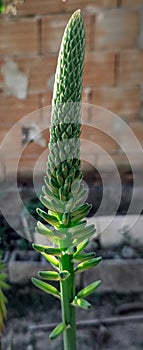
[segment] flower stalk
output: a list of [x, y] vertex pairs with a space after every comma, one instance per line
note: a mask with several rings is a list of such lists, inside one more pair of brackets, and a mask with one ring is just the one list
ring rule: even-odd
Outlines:
[[37, 222], [36, 232], [45, 235], [52, 244], [52, 247], [33, 244], [33, 248], [41, 253], [56, 271], [39, 272], [39, 277], [45, 280], [58, 280], [60, 284], [59, 290], [50, 284], [36, 278], [32, 278], [34, 285], [46, 292], [60, 299], [62, 311], [62, 321], [51, 333], [50, 338], [53, 339], [63, 333], [64, 346], [64, 350], [76, 350], [76, 325], [75, 308], [80, 307], [86, 310], [91, 306], [84, 298], [95, 291], [101, 282], [99, 280], [83, 289], [76, 296], [75, 280], [76, 274], [95, 266], [101, 261], [101, 257], [97, 258], [94, 253], [85, 253], [83, 252], [87, 245], [91, 236], [95, 231], [94, 225], [88, 225], [85, 219], [91, 208], [91, 204], [85, 203], [86, 190], [82, 181], [82, 175], [80, 157], [80, 137], [81, 115], [82, 78], [84, 59], [85, 37], [83, 17], [79, 9], [71, 16], [64, 33], [60, 49], [55, 79], [52, 106], [49, 151], [50, 149], [45, 178], [45, 184], [42, 188], [42, 195], [40, 199], [46, 210], [37, 209], [37, 213], [44, 220], [45, 224]]

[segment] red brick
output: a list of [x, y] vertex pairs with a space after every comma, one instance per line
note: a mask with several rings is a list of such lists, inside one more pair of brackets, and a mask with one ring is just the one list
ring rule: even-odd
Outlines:
[[17, 15], [39, 15], [47, 15], [51, 13], [63, 13], [66, 9], [66, 2], [64, 2], [60, 0], [38, 0], [29, 0], [24, 3], [25, 4], [19, 4], [17, 7], [17, 11], [18, 9]]
[[26, 179], [26, 177], [28, 177], [32, 178], [33, 176], [34, 167], [36, 162], [36, 159], [26, 159], [26, 160], [21, 158], [19, 161], [19, 163], [17, 163], [17, 159], [14, 158], [10, 159], [6, 159], [5, 162], [6, 178], [9, 179], [16, 173], [18, 176], [19, 179], [19, 174], [21, 178]]
[[114, 65], [115, 55], [114, 53], [102, 52], [87, 52], [85, 59], [84, 71], [83, 80], [83, 86], [94, 86], [113, 85], [114, 81]]
[[128, 11], [124, 9], [111, 9], [97, 14], [95, 25], [95, 48], [111, 49], [118, 48], [116, 49], [123, 48], [131, 48], [136, 46], [138, 36], [139, 28], [139, 13], [136, 11]]
[[[127, 155], [132, 155], [131, 160], [132, 162], [133, 160], [133, 156], [134, 158], [138, 158], [140, 159], [140, 154], [142, 153], [143, 137], [143, 123], [141, 122], [131, 122], [133, 123], [129, 123], [129, 128], [124, 127], [121, 134], [120, 132], [119, 139], [119, 143], [121, 147], [121, 149], [123, 149]], [[140, 146], [138, 142], [138, 140], [140, 142]], [[136, 163], [137, 165], [137, 162]], [[132, 163], [131, 164], [132, 166]]]
[[[66, 14], [67, 15], [57, 15], [55, 20], [55, 16], [49, 16], [43, 17], [42, 22], [42, 51], [44, 52], [57, 53], [59, 50], [63, 34], [68, 21], [70, 17], [70, 16]], [[90, 26], [91, 24], [90, 19], [91, 21], [90, 16], [86, 16], [84, 17], [86, 36], [86, 47], [89, 48], [90, 44]]]
[[92, 89], [91, 88], [87, 86], [88, 87], [83, 87], [82, 96], [82, 102], [88, 104], [89, 104], [91, 99], [91, 95]]
[[69, 18], [69, 16], [67, 15], [58, 15], [60, 16], [56, 16], [56, 20], [55, 21], [55, 16], [48, 16], [43, 18], [42, 21], [42, 46], [43, 52], [51, 52], [53, 53], [58, 52], [60, 45], [60, 44], [65, 27]]
[[7, 128], [4, 126], [2, 126], [4, 127], [0, 126], [0, 145], [2, 141], [3, 141], [9, 130], [9, 128]]
[[[70, 1], [54, 0], [30, 0], [25, 2], [25, 4], [21, 4], [16, 7], [18, 11], [17, 15], [45, 15], [58, 13], [62, 13], [66, 11], [68, 12], [72, 12], [76, 10], [77, 10], [77, 1], [75, 0]], [[116, 6], [117, 0], [79, 0], [78, 2], [78, 6], [81, 10], [85, 10], [89, 8], [94, 10], [94, 8], [101, 7], [103, 8], [114, 7]]]
[[5, 179], [5, 164], [1, 156], [0, 157], [0, 182], [3, 182]]
[[122, 6], [143, 6], [143, 0], [122, 0]]
[[2, 67], [5, 62], [4, 59], [0, 59], [0, 89], [2, 89], [3, 76], [1, 70]]
[[[101, 147], [102, 148], [106, 151], [109, 152], [113, 153], [114, 152], [118, 149], [118, 146], [114, 140], [109, 136], [105, 133], [101, 131], [94, 127], [94, 128], [87, 125], [82, 125], [82, 129], [81, 138], [82, 139], [90, 141], [94, 144]], [[96, 152], [96, 145], [95, 147], [95, 151], [93, 147], [93, 152], [97, 153]], [[97, 147], [97, 152], [98, 154], [99, 150]]]
[[130, 50], [128, 51], [124, 51], [120, 53], [119, 75], [119, 83], [122, 84], [131, 85], [142, 84], [143, 80], [143, 52], [138, 50]]
[[43, 147], [39, 144], [37, 143], [39, 142], [34, 142], [36, 141], [30, 143], [26, 145], [25, 145], [24, 149], [22, 153], [22, 158], [28, 159], [29, 158], [36, 158], [38, 159], [41, 154], [45, 151], [48, 150], [49, 135], [49, 131], [47, 130], [46, 130], [41, 133], [41, 137], [45, 142], [45, 146]]
[[21, 120], [21, 118], [27, 115], [35, 110], [39, 109], [40, 105], [39, 104], [39, 96], [35, 94], [31, 95], [29, 95], [27, 99], [23, 100], [20, 100], [14, 97], [7, 97], [3, 94], [1, 92], [0, 97], [0, 103], [1, 107], [0, 114], [0, 123], [4, 123], [8, 125], [9, 124], [10, 125], [20, 120]]
[[14, 159], [20, 162], [24, 159], [28, 160], [31, 159], [38, 159], [44, 151], [48, 152], [49, 132], [50, 131], [46, 130], [42, 133], [41, 137], [45, 142], [45, 146], [43, 147], [37, 142], [33, 142], [24, 144], [22, 141], [22, 132], [21, 127], [18, 127], [18, 126], [13, 129], [10, 130], [6, 128], [1, 129], [0, 134], [0, 158], [4, 160], [6, 160], [5, 161], [8, 167], [8, 162]]
[[[32, 58], [30, 57], [12, 59], [15, 63], [16, 61], [19, 71], [23, 72], [27, 74], [29, 79], [28, 88], [30, 92], [42, 92], [48, 90], [52, 90], [53, 88], [52, 84], [54, 80], [54, 76], [56, 68], [57, 60], [57, 56], [50, 55], [46, 56], [37, 56]], [[3, 62], [0, 62], [0, 67], [2, 67], [5, 61], [1, 61]], [[0, 82], [2, 81], [2, 77], [0, 75]]]
[[39, 154], [39, 157], [27, 158], [22, 157], [20, 160], [18, 168], [18, 177], [22, 178], [24, 179], [28, 177], [32, 178], [40, 175], [40, 178], [42, 174], [43, 178], [44, 178], [46, 168], [46, 164], [48, 155], [48, 151], [42, 155], [42, 158]]
[[41, 95], [41, 100], [40, 98], [41, 103], [41, 107], [45, 107], [49, 106], [49, 109], [52, 103], [52, 98], [53, 92], [51, 91], [47, 91], [49, 92], [46, 92]]
[[16, 172], [17, 174], [17, 159], [6, 159], [5, 162], [5, 173], [6, 177], [5, 180], [7, 180], [11, 178], [15, 173]]
[[23, 147], [22, 140], [22, 133], [21, 128], [17, 126], [13, 129], [3, 128], [1, 126], [0, 137], [1, 146], [0, 150], [2, 155], [3, 155], [4, 159], [10, 159], [15, 157], [15, 159], [19, 157], [18, 156], [21, 152], [24, 146]]
[[87, 87], [83, 89], [82, 96], [82, 107], [81, 111], [82, 121], [83, 123], [87, 123], [89, 121], [90, 115], [90, 106], [91, 92], [91, 88], [89, 87]]
[[141, 144], [143, 147], [143, 122], [141, 122], [137, 121], [139, 122], [134, 122], [129, 124], [130, 127], [134, 134], [137, 138], [138, 140]]
[[111, 111], [117, 114], [118, 115], [126, 118], [127, 116], [130, 120], [136, 118], [139, 112], [140, 106], [140, 89], [136, 87], [132, 88], [127, 88], [127, 89], [119, 87], [115, 87], [111, 88], [109, 87], [107, 88], [95, 89], [93, 90], [92, 99], [91, 103], [106, 108]]
[[123, 168], [126, 169], [126, 168], [130, 168], [130, 164], [128, 159], [126, 155], [124, 154], [120, 154], [122, 153], [118, 154], [112, 155], [112, 159], [115, 165], [116, 166], [117, 166], [123, 170]]
[[[78, 0], [78, 8], [80, 8], [82, 10], [91, 9], [91, 11], [95, 9], [96, 11], [97, 7], [105, 8], [109, 8], [114, 7], [117, 5], [117, 0], [85, 0]], [[73, 0], [71, 1], [67, 1], [67, 10], [70, 11], [75, 11], [77, 8], [77, 0]]]
[[9, 55], [22, 54], [33, 53], [37, 52], [38, 48], [37, 31], [37, 20], [33, 19], [26, 19], [24, 20], [1, 20], [0, 23], [0, 47], [1, 49], [0, 54], [3, 55]]

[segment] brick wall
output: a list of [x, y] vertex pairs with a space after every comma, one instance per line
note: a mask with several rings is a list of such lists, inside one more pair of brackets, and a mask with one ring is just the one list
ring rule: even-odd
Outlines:
[[[52, 91], [58, 51], [65, 26], [72, 12], [78, 8], [82, 9], [85, 21], [86, 39], [86, 51], [83, 84], [83, 102], [101, 106], [110, 110], [115, 113], [128, 124], [142, 145], [143, 141], [143, 23], [143, 0], [69, 0], [65, 1], [57, 0], [26, 0], [25, 4], [19, 4], [17, 17], [9, 17], [1, 16], [0, 22], [0, 141], [2, 141], [15, 122], [20, 121], [17, 133], [12, 137], [10, 133], [8, 144], [0, 149], [1, 160], [0, 173], [0, 179], [4, 179], [14, 172], [16, 161], [16, 153], [15, 149], [19, 148], [22, 152], [19, 164], [19, 172], [24, 174], [31, 172], [39, 156], [47, 149], [48, 139], [48, 133], [43, 134], [40, 141], [29, 145], [23, 150], [23, 139], [22, 126], [35, 128], [35, 120], [29, 117], [29, 122], [24, 122], [22, 118], [32, 112], [51, 103]], [[128, 149], [131, 153], [132, 161], [137, 167], [141, 168], [141, 158], [134, 154], [134, 150], [126, 128], [120, 128], [118, 120], [113, 122], [106, 114], [99, 119], [94, 111], [87, 107], [86, 112], [86, 122], [95, 125], [97, 117], [98, 121], [96, 128], [82, 127], [82, 138], [93, 142], [100, 146], [101, 153], [99, 149], [94, 152], [90, 145], [90, 153], [93, 153], [92, 161], [93, 165], [105, 169], [109, 169], [109, 164], [102, 149], [110, 155], [114, 162], [121, 167], [128, 166], [127, 158], [122, 148], [125, 144], [125, 140], [128, 139]], [[44, 111], [40, 110], [36, 115], [39, 128], [45, 121]], [[108, 133], [111, 129], [115, 139]], [[99, 131], [98, 126], [105, 129]]]

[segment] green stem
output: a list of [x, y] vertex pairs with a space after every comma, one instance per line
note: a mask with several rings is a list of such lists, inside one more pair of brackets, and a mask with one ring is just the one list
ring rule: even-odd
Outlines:
[[66, 325], [70, 325], [70, 327], [64, 331], [64, 350], [76, 350], [76, 324], [75, 307], [71, 305], [71, 303], [75, 296], [75, 280], [74, 269], [74, 265], [72, 261], [73, 257], [73, 255], [68, 255], [66, 254], [61, 257], [60, 262], [60, 271], [65, 270], [69, 271], [70, 275], [70, 277], [65, 280], [60, 281], [61, 295], [62, 319], [63, 321]]

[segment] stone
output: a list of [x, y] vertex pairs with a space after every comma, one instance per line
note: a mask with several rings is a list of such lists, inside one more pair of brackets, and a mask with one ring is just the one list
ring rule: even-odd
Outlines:
[[128, 246], [124, 246], [121, 251], [121, 256], [126, 259], [129, 259], [136, 258], [136, 252], [135, 251], [132, 247]]

